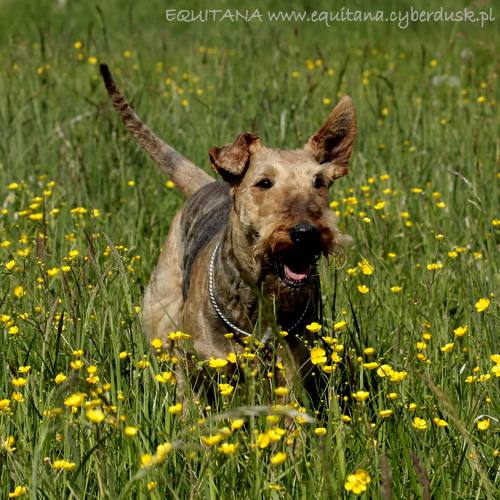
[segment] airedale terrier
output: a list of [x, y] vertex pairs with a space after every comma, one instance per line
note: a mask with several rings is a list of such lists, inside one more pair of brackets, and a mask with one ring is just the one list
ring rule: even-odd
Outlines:
[[[353, 102], [347, 95], [342, 98], [321, 129], [312, 136], [303, 149], [284, 151], [263, 146], [260, 139], [252, 133], [240, 134], [233, 144], [209, 149], [210, 166], [224, 181], [217, 181], [165, 143], [144, 125], [121, 94], [107, 66], [101, 64], [101, 70], [108, 93], [122, 121], [137, 141], [188, 199], [174, 218], [161, 255], [144, 298], [143, 322], [149, 338], [161, 338], [166, 346], [170, 344], [169, 333], [179, 329], [190, 335], [190, 349], [199, 359], [226, 358], [230, 352], [242, 351], [244, 337], [253, 334], [262, 343], [269, 343], [281, 330], [289, 333], [279, 341], [288, 354], [290, 370], [308, 391], [312, 392], [310, 349], [314, 338], [305, 326], [316, 320], [320, 290], [316, 264], [320, 256], [339, 255], [346, 240], [337, 227], [337, 217], [330, 208], [328, 191], [334, 181], [348, 173], [348, 164], [356, 134], [356, 117]], [[234, 334], [232, 338], [225, 336], [229, 331]]]

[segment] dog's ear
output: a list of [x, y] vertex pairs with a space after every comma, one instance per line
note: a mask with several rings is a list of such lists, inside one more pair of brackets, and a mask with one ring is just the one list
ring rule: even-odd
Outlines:
[[347, 174], [349, 169], [348, 163], [354, 144], [356, 133], [356, 115], [354, 105], [352, 100], [349, 96], [345, 95], [337, 105], [322, 128], [311, 137], [304, 148], [319, 163], [329, 167], [328, 172], [331, 182]]
[[221, 175], [225, 181], [234, 184], [237, 180], [243, 176], [249, 163], [250, 155], [262, 147], [260, 138], [251, 133], [245, 133], [238, 136], [235, 142], [224, 146], [220, 148], [216, 147], [210, 149], [208, 152], [210, 159], [210, 165], [213, 171]]

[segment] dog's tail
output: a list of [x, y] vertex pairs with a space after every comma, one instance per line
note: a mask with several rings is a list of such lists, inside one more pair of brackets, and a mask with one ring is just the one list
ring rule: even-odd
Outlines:
[[144, 149], [161, 169], [165, 172], [177, 188], [187, 197], [191, 195], [206, 184], [215, 181], [210, 175], [184, 157], [173, 148], [165, 143], [148, 128], [135, 113], [118, 88], [116, 81], [113, 77], [107, 65], [101, 63], [100, 70], [108, 93], [119, 116], [124, 124], [136, 140]]

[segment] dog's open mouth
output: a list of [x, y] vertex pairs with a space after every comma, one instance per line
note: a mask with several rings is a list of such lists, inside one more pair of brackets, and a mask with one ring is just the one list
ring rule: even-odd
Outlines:
[[306, 285], [309, 281], [309, 279], [315, 268], [315, 264], [318, 258], [317, 256], [307, 256], [298, 254], [300, 255], [289, 255], [282, 258], [279, 267], [279, 275], [282, 282], [290, 288], [300, 288]]

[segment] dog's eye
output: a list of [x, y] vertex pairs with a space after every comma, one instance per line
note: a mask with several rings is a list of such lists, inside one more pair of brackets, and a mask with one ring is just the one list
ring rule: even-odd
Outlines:
[[314, 185], [315, 188], [318, 189], [324, 187], [325, 184], [324, 183], [323, 179], [320, 177], [316, 177]]
[[265, 190], [270, 189], [273, 185], [271, 181], [267, 179], [263, 179], [256, 184], [256, 187], [258, 187], [261, 189]]

